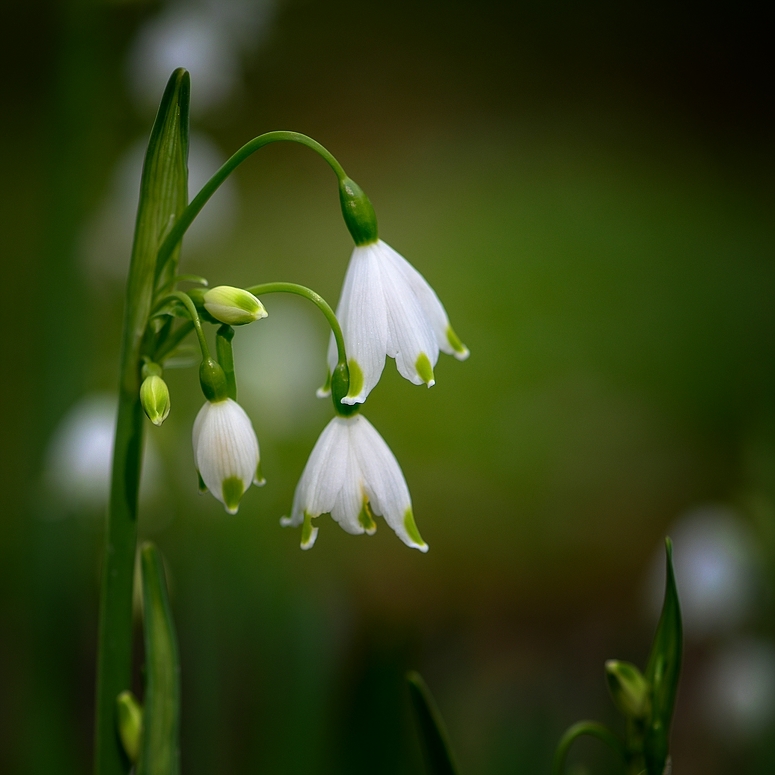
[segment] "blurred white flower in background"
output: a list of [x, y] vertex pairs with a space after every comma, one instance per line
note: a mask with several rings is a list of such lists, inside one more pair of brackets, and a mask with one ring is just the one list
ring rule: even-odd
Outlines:
[[[70, 409], [60, 422], [49, 442], [46, 455], [44, 478], [49, 491], [53, 497], [51, 504], [47, 504], [46, 516], [55, 517], [79, 510], [94, 511], [105, 509], [108, 501], [117, 408], [117, 397], [107, 394], [91, 394], [83, 398]], [[150, 439], [146, 439], [141, 490], [141, 499], [151, 499], [159, 489], [161, 460]]]
[[[106, 196], [99, 210], [85, 228], [81, 246], [81, 256], [88, 278], [97, 281], [124, 281], [127, 275], [134, 233], [142, 167], [148, 139], [144, 137], [128, 149], [118, 161]], [[239, 203], [234, 181], [229, 179], [219, 189], [200, 213], [184, 237], [186, 255], [206, 250], [230, 235], [235, 227]], [[226, 156], [206, 135], [192, 131], [190, 138], [189, 169], [189, 198], [193, 197], [226, 160]]]
[[190, 71], [192, 78], [191, 114], [196, 117], [216, 110], [238, 93], [242, 85], [240, 56], [250, 53], [260, 43], [269, 25], [273, 4], [270, 0], [180, 0], [170, 3], [140, 28], [128, 54], [127, 77], [130, 90], [138, 106], [154, 111], [170, 74], [175, 68], [183, 67]]
[[[753, 534], [746, 522], [731, 509], [718, 505], [709, 505], [687, 512], [667, 531], [674, 544], [674, 565], [686, 637], [698, 639], [733, 630], [745, 622], [755, 606], [760, 587], [759, 558]], [[658, 611], [661, 607], [664, 585], [664, 551], [660, 548], [652, 563], [648, 586], [649, 608]]]
[[710, 659], [701, 682], [704, 694], [702, 706], [706, 716], [706, 720], [717, 733], [730, 741], [743, 741], [763, 732], [775, 718], [775, 646], [766, 640], [750, 638], [739, 638], [721, 648]]
[[[192, 77], [191, 113], [194, 119], [207, 115], [232, 115], [235, 111], [222, 111], [224, 104], [237, 95], [242, 86], [242, 58], [255, 50], [262, 41], [270, 25], [274, 4], [273, 0], [172, 0], [140, 27], [128, 51], [126, 71], [129, 91], [141, 110], [155, 111], [171, 72], [178, 67], [188, 68]], [[125, 280], [134, 231], [140, 180], [147, 139], [143, 137], [120, 157], [103, 204], [84, 230], [81, 253], [88, 274], [92, 279]], [[238, 200], [233, 181], [227, 180], [199, 214], [184, 238], [186, 255], [207, 250], [230, 235], [236, 222]], [[193, 130], [190, 137], [189, 170], [189, 198], [193, 197], [227, 158], [210, 138]]]

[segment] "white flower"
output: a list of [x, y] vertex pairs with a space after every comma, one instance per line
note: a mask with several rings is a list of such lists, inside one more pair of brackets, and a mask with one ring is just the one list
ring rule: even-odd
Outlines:
[[244, 410], [232, 398], [216, 402], [205, 402], [194, 423], [192, 435], [195, 463], [201, 479], [213, 495], [224, 504], [227, 513], [234, 514], [238, 511], [240, 499], [251, 483], [261, 486], [264, 482], [258, 471], [259, 461], [259, 448], [257, 439], [250, 420]]
[[[362, 403], [379, 380], [383, 369], [386, 355], [395, 358], [399, 373], [414, 384], [434, 385], [433, 370], [440, 350], [463, 361], [470, 353], [455, 334], [439, 298], [424, 278], [405, 259], [382, 240], [354, 247], [336, 314], [342, 327], [350, 371], [350, 390], [342, 403], [351, 404]], [[332, 374], [337, 362], [337, 350], [332, 336], [329, 348], [329, 367]]]
[[405, 544], [426, 553], [428, 549], [415, 525], [409, 492], [398, 462], [381, 436], [362, 415], [348, 417], [335, 416], [321, 434], [312, 452], [296, 489], [291, 516], [280, 521], [283, 526], [303, 526], [301, 545], [303, 549], [312, 548], [319, 528], [312, 526], [311, 519], [327, 512], [347, 533], [372, 535], [377, 529], [373, 516], [381, 516]]

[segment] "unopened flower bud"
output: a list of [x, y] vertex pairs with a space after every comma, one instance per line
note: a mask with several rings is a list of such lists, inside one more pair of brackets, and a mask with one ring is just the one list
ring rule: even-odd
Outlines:
[[140, 389], [140, 397], [142, 406], [145, 413], [154, 425], [161, 426], [170, 411], [170, 396], [168, 387], [163, 379], [157, 374], [151, 374], [143, 380]]
[[203, 297], [204, 307], [213, 318], [228, 325], [242, 325], [250, 323], [267, 316], [267, 312], [261, 303], [254, 295], [243, 289], [229, 286], [218, 286], [205, 292]]
[[142, 733], [143, 710], [131, 691], [125, 691], [117, 696], [117, 721], [119, 736], [128, 758], [132, 763], [136, 763], [138, 758]]
[[647, 681], [637, 667], [630, 663], [610, 660], [605, 663], [607, 683], [614, 703], [620, 711], [628, 718], [641, 718], [645, 716], [649, 706], [649, 689]]

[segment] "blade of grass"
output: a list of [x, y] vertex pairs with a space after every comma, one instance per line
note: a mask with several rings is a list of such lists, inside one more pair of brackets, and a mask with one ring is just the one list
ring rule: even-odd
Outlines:
[[458, 771], [450, 745], [446, 728], [437, 706], [427, 686], [419, 673], [413, 671], [408, 673], [406, 677], [420, 737], [427, 770], [430, 775], [457, 775]]

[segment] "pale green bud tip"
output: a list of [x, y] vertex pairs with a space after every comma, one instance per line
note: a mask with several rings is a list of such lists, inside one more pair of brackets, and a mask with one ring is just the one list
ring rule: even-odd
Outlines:
[[433, 368], [429, 358], [425, 353], [421, 353], [416, 362], [415, 367], [419, 376], [428, 387], [432, 387], [435, 383]]
[[367, 535], [372, 535], [376, 532], [377, 526], [374, 517], [374, 515], [368, 500], [364, 499], [362, 509], [358, 517], [359, 524], [363, 527]]
[[143, 409], [145, 413], [154, 425], [161, 426], [169, 414], [170, 410], [170, 397], [169, 390], [165, 382], [160, 376], [153, 374], [145, 378], [140, 387], [140, 398]]
[[218, 286], [203, 293], [203, 306], [213, 318], [228, 325], [245, 325], [267, 316], [267, 312], [261, 303], [254, 295], [243, 289], [229, 286]]
[[223, 480], [222, 487], [222, 493], [224, 506], [227, 513], [234, 515], [238, 512], [239, 504], [242, 497], [246, 489], [246, 485], [239, 477], [231, 476]]
[[318, 528], [312, 525], [312, 518], [309, 513], [305, 512], [302, 528], [301, 545], [300, 543], [301, 549], [306, 550], [310, 549], [314, 545], [318, 532]]
[[356, 245], [360, 246], [369, 244], [377, 241], [378, 233], [376, 215], [369, 199], [360, 187], [351, 178], [345, 178], [339, 183], [340, 202], [344, 219]]
[[626, 716], [632, 718], [641, 718], [646, 715], [649, 702], [649, 686], [645, 678], [636, 666], [630, 663], [610, 660], [605, 663], [605, 668], [608, 687], [615, 705]]
[[139, 753], [142, 733], [143, 717], [143, 710], [131, 691], [125, 691], [117, 696], [117, 723], [119, 736], [127, 756], [131, 763], [136, 763]]
[[316, 394], [318, 398], [323, 398], [327, 397], [331, 394], [332, 384], [331, 386], [332, 378], [331, 370], [327, 371], [326, 379], [324, 383], [321, 387], [317, 389]]
[[428, 551], [428, 546], [421, 536], [415, 522], [412, 510], [410, 507], [404, 514], [404, 527], [407, 534], [413, 543], [414, 548], [418, 549], [424, 553]]
[[451, 326], [448, 326], [447, 331], [447, 339], [449, 344], [453, 351], [455, 357], [459, 360], [465, 360], [470, 354], [468, 349], [461, 341], [454, 331]]

